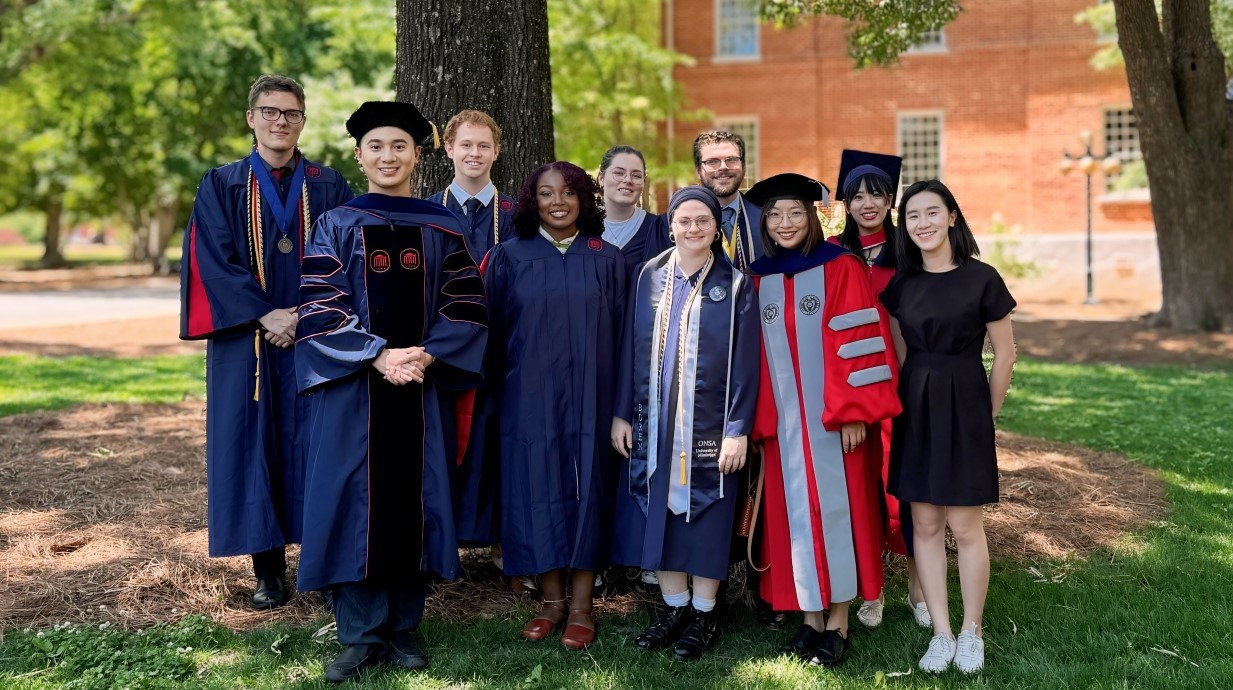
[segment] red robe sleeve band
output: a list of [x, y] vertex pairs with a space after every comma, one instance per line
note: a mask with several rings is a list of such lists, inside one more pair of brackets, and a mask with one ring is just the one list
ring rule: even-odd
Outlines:
[[842, 256], [829, 263], [826, 272], [827, 297], [824, 304], [824, 323], [825, 407], [822, 420], [825, 428], [836, 432], [843, 424], [858, 422], [871, 424], [897, 415], [901, 410], [895, 384], [893, 350], [876, 306], [865, 268], [855, 256]]

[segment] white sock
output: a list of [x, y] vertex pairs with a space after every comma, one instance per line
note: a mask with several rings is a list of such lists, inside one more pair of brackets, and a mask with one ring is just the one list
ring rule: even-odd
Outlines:
[[695, 595], [692, 600], [692, 603], [695, 610], [701, 612], [709, 612], [713, 610], [716, 604], [716, 599], [704, 599]]
[[690, 594], [687, 590], [677, 594], [663, 594], [663, 598], [666, 604], [674, 608], [678, 608], [686, 605], [690, 603]]

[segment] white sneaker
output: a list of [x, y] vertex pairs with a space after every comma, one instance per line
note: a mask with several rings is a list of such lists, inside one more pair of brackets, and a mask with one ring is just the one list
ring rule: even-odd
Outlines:
[[908, 607], [913, 613], [916, 624], [920, 627], [930, 629], [932, 628], [932, 620], [925, 602], [920, 602], [913, 605], [909, 593], [905, 600]]
[[857, 614], [858, 621], [865, 626], [869, 628], [876, 628], [882, 623], [885, 600], [884, 592], [879, 594], [878, 598], [874, 600], [865, 600], [860, 607]]
[[961, 631], [957, 639], [957, 650], [954, 657], [954, 663], [957, 669], [966, 674], [974, 674], [984, 669], [984, 640], [975, 634], [976, 626], [974, 622], [969, 628]]
[[642, 570], [640, 574], [640, 580], [644, 585], [653, 586], [658, 586], [659, 582], [655, 571], [651, 570]]
[[956, 641], [951, 637], [945, 634], [938, 634], [933, 637], [925, 654], [920, 660], [918, 665], [921, 670], [928, 673], [942, 673], [946, 671], [956, 654]]

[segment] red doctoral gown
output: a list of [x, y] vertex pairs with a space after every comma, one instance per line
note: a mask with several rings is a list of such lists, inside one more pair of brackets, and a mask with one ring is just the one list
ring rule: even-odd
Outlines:
[[805, 257], [792, 252], [757, 261], [753, 267], [761, 308], [763, 341], [760, 384], [753, 438], [762, 444], [766, 469], [762, 521], [761, 561], [770, 565], [761, 579], [760, 594], [776, 610], [819, 611], [855, 597], [876, 598], [883, 587], [882, 553], [883, 541], [877, 474], [882, 462], [880, 445], [867, 440], [850, 453], [842, 452], [841, 425], [858, 421], [870, 425], [866, 437], [877, 437], [880, 422], [901, 412], [893, 380], [894, 358], [890, 335], [878, 312], [864, 263], [847, 251], [824, 242]]

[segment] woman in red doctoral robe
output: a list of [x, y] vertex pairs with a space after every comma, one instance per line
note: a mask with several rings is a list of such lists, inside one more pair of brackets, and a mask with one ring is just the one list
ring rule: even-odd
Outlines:
[[848, 602], [858, 596], [877, 599], [882, 587], [882, 524], [875, 467], [881, 467], [881, 451], [865, 440], [867, 433], [877, 433], [879, 423], [901, 411], [892, 379], [889, 333], [879, 318], [864, 263], [850, 252], [826, 242], [813, 203], [827, 200], [826, 187], [802, 175], [782, 174], [759, 183], [745, 196], [762, 206], [762, 236], [769, 255], [751, 265], [758, 291], [763, 333], [762, 374], [753, 437], [762, 444], [766, 473], [761, 517], [763, 528], [761, 555], [769, 570], [761, 577], [761, 596], [776, 610], [802, 610], [806, 621], [783, 649], [817, 664], [835, 665], [847, 654]]

